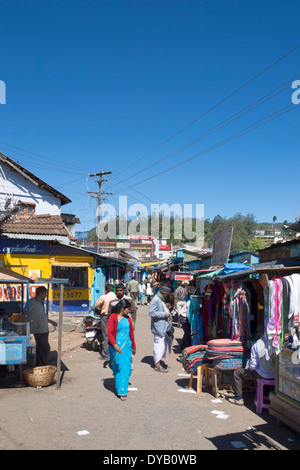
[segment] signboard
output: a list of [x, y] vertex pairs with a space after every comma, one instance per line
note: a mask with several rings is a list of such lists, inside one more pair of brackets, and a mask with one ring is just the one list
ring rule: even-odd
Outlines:
[[31, 255], [32, 254], [36, 255], [37, 254], [49, 254], [49, 249], [45, 242], [37, 241], [18, 240], [18, 241], [11, 239], [0, 239], [0, 253], [11, 254], [27, 254]]
[[223, 230], [216, 232], [214, 239], [213, 252], [211, 262], [211, 266], [218, 267], [223, 267], [223, 264], [228, 262], [229, 257], [230, 253], [233, 230], [233, 226], [232, 228]]
[[85, 231], [77, 232], [76, 230], [75, 235], [75, 237], [78, 239], [88, 239], [89, 237], [89, 231]]
[[130, 239], [133, 240], [147, 240], [151, 241], [152, 240], [152, 236], [146, 235], [130, 235]]
[[160, 251], [165, 250], [171, 250], [171, 245], [159, 245], [159, 249]]
[[130, 242], [117, 242], [116, 246], [117, 244], [116, 248], [121, 249], [130, 249]]
[[[27, 297], [27, 289], [26, 285], [16, 284], [0, 284], [0, 302], [21, 301], [22, 299], [22, 288], [23, 290], [23, 300], [25, 301]], [[37, 288], [40, 285], [44, 285], [47, 289], [47, 285], [43, 284], [33, 284], [35, 285], [30, 285], [29, 290], [29, 294], [30, 298], [35, 296], [35, 292]]]
[[[63, 296], [64, 301], [77, 300], [83, 301], [88, 301], [89, 299], [89, 289], [81, 288], [65, 288], [64, 291], [64, 298]], [[53, 288], [53, 301], [55, 302], [60, 300], [60, 289]]]
[[192, 276], [190, 273], [177, 272], [174, 277], [175, 281], [190, 281]]

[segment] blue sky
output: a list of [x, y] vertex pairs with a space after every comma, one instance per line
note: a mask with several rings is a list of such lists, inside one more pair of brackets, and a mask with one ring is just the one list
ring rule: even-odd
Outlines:
[[[300, 210], [299, 183], [299, 131], [300, 105], [291, 107], [292, 79], [300, 78], [300, 47], [218, 106], [212, 108], [298, 45], [300, 5], [298, 1], [177, 0], [29, 1], [0, 0], [1, 79], [6, 83], [6, 105], [0, 105], [0, 151], [16, 160], [70, 198], [74, 202], [63, 207], [64, 212], [76, 214], [81, 220], [78, 230], [91, 229], [96, 223], [95, 201], [87, 191], [97, 191], [96, 179], [86, 176], [92, 172], [112, 171], [103, 189], [114, 194], [106, 200], [118, 208], [118, 195], [127, 195], [129, 204], [142, 203], [149, 207], [151, 203], [204, 204], [204, 216], [211, 219], [218, 214], [228, 218], [238, 212], [255, 214], [257, 221], [294, 221]], [[280, 114], [280, 110], [289, 112], [223, 145], [219, 144], [268, 116]], [[236, 114], [276, 89], [282, 92], [242, 116]], [[224, 121], [234, 115], [239, 117], [224, 127]]]

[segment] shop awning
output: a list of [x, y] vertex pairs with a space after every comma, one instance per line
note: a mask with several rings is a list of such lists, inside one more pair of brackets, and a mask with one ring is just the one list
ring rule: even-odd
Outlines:
[[8, 268], [1, 266], [0, 269], [0, 282], [4, 282], [19, 283], [28, 283], [32, 282], [30, 278], [27, 277]]
[[162, 261], [157, 261], [157, 262], [141, 263], [139, 264], [143, 267], [152, 266], [157, 266], [162, 263], [160, 262]]
[[211, 278], [219, 274], [222, 270], [222, 269], [218, 270], [212, 270], [210, 271], [206, 270], [206, 273], [201, 275], [202, 274], [198, 275], [199, 272], [203, 272], [203, 269], [202, 271], [198, 271], [196, 275], [197, 275], [197, 278]]

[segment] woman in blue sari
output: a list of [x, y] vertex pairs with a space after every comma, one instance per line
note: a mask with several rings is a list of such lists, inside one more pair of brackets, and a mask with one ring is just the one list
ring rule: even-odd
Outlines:
[[128, 391], [129, 378], [132, 372], [131, 356], [136, 354], [136, 349], [133, 326], [129, 314], [131, 304], [127, 299], [123, 299], [112, 308], [112, 312], [108, 320], [108, 337], [109, 343], [110, 363], [115, 379], [115, 387], [117, 395], [122, 401], [126, 400]]

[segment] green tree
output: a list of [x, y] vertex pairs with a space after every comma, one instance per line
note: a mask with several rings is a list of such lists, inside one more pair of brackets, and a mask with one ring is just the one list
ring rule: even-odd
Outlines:
[[249, 250], [256, 253], [259, 250], [264, 248], [264, 244], [262, 240], [254, 237], [254, 238], [251, 239], [249, 243]]

